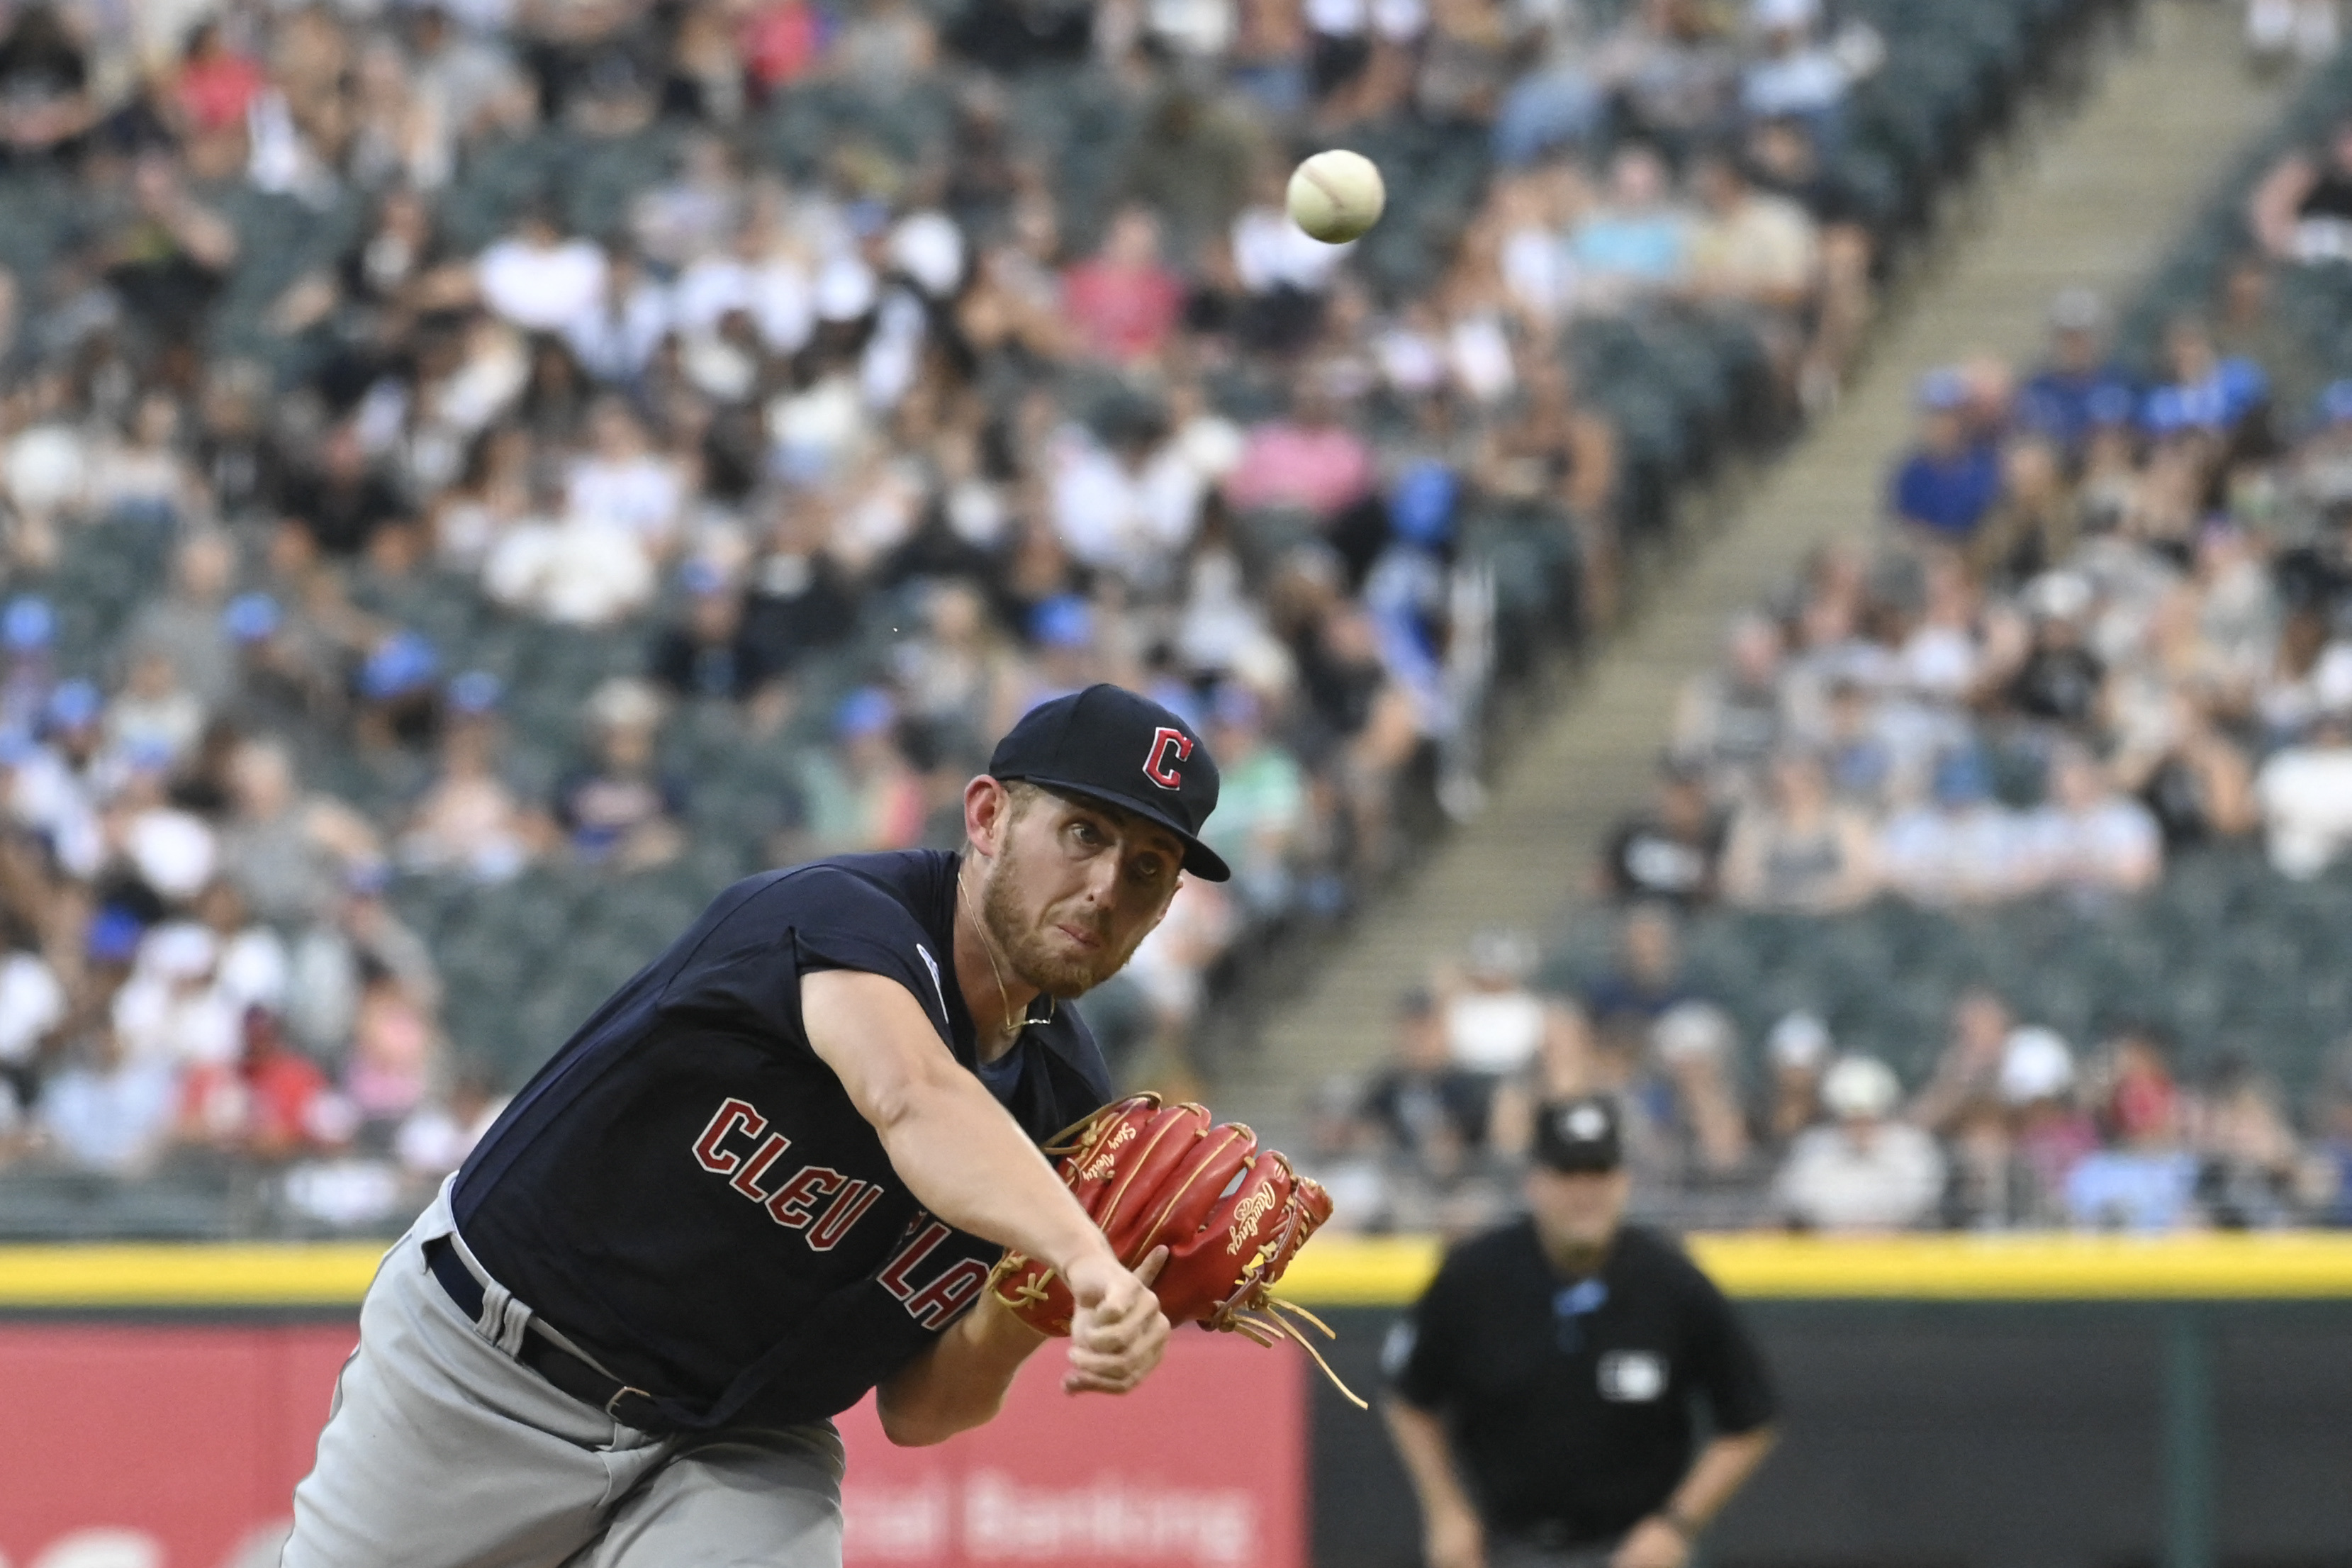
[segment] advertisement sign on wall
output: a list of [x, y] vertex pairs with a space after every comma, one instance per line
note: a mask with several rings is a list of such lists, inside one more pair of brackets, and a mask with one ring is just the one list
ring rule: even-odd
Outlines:
[[[1307, 1461], [1301, 1365], [1296, 1354], [1189, 1331], [1179, 1334], [1165, 1365], [1139, 1392], [1121, 1399], [1060, 1393], [1061, 1355], [1051, 1346], [1024, 1369], [996, 1423], [932, 1449], [898, 1449], [883, 1438], [869, 1401], [840, 1419], [851, 1466], [844, 1498], [849, 1568], [971, 1568], [1011, 1562], [1034, 1568], [1305, 1568]], [[0, 1568], [272, 1568], [294, 1483], [309, 1468], [337, 1372], [354, 1341], [351, 1324], [289, 1325], [0, 1325], [0, 1377], [12, 1419], [0, 1423]]]
[[1122, 1398], [1062, 1394], [1059, 1347], [1048, 1347], [1024, 1368], [996, 1422], [929, 1449], [896, 1449], [883, 1438], [869, 1401], [841, 1419], [851, 1458], [845, 1497], [847, 1568], [972, 1568], [997, 1563], [1058, 1568], [1304, 1568], [1307, 1466], [1302, 1358], [1286, 1347], [1266, 1350], [1229, 1335], [1179, 1331], [1163, 1367], [1137, 1392]]

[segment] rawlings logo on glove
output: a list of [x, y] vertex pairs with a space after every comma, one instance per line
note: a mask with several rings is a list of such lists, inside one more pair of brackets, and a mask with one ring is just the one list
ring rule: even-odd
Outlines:
[[[1243, 1334], [1262, 1345], [1287, 1337], [1302, 1345], [1349, 1398], [1363, 1405], [1329, 1369], [1293, 1320], [1303, 1321], [1328, 1338], [1332, 1331], [1306, 1310], [1270, 1294], [1292, 1258], [1331, 1213], [1329, 1195], [1319, 1184], [1297, 1173], [1281, 1152], [1261, 1148], [1253, 1131], [1237, 1123], [1215, 1124], [1199, 1103], [1163, 1105], [1155, 1095], [1138, 1095], [1108, 1106], [1048, 1144], [1065, 1182], [1105, 1234], [1120, 1261], [1132, 1269], [1158, 1246], [1170, 1253], [1151, 1288], [1170, 1322]], [[1024, 1321], [1049, 1335], [1069, 1335], [1076, 1303], [1053, 1268], [1010, 1250], [991, 1273], [991, 1289]]]

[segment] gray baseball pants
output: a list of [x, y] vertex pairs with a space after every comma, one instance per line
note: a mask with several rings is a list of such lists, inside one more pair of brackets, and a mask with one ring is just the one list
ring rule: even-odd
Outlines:
[[[749, 1428], [663, 1438], [631, 1428], [562, 1393], [512, 1358], [530, 1313], [478, 1267], [454, 1232], [446, 1185], [435, 1203], [385, 1258], [362, 1307], [360, 1345], [341, 1373], [312, 1472], [299, 1484], [281, 1568], [840, 1568], [842, 1445], [829, 1422], [782, 1430]], [[447, 1235], [487, 1288], [481, 1321], [468, 1321], [425, 1266], [424, 1244]]]

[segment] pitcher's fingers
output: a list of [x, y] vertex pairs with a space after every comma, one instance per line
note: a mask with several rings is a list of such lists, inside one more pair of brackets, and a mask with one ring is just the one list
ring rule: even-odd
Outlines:
[[1071, 1339], [1074, 1350], [1112, 1356], [1124, 1354], [1141, 1337], [1145, 1319], [1116, 1322], [1098, 1321], [1084, 1325], [1074, 1324]]
[[1081, 1361], [1074, 1355], [1063, 1380], [1066, 1392], [1124, 1393], [1135, 1386], [1147, 1369], [1124, 1360]]

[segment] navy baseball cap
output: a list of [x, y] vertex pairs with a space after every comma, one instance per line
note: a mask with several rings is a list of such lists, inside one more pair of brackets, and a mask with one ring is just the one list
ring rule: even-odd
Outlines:
[[1615, 1171], [1622, 1163], [1621, 1117], [1615, 1101], [1607, 1096], [1589, 1095], [1546, 1104], [1537, 1111], [1534, 1158], [1549, 1169], [1566, 1173], [1596, 1173]]
[[1167, 828], [1184, 844], [1183, 869], [1208, 881], [1223, 882], [1232, 875], [1226, 863], [1198, 838], [1199, 830], [1216, 805], [1220, 785], [1219, 772], [1204, 743], [1185, 721], [1155, 701], [1105, 682], [1040, 704], [1022, 718], [996, 746], [987, 772], [1001, 782], [1023, 781], [1129, 811]]

